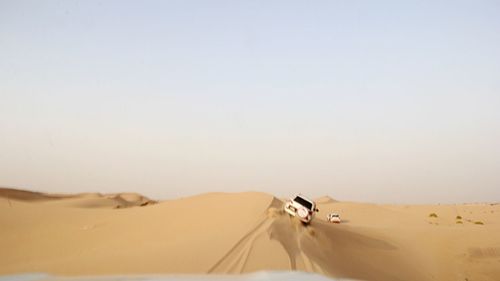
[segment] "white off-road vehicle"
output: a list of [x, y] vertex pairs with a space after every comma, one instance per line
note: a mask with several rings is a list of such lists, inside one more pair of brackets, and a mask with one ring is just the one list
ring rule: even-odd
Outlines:
[[314, 216], [315, 212], [320, 211], [316, 207], [315, 202], [309, 199], [301, 194], [298, 194], [292, 199], [286, 201], [284, 205], [284, 211], [291, 215], [299, 218], [303, 222], [307, 224], [311, 221]]
[[327, 215], [327, 221], [333, 223], [340, 223], [341, 221], [339, 214], [335, 213], [331, 213]]

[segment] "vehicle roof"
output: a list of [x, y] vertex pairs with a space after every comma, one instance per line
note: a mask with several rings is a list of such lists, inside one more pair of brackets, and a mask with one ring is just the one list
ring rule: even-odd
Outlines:
[[292, 198], [295, 199], [297, 197], [299, 197], [313, 204], [314, 206], [315, 204], [315, 202], [307, 197], [301, 194], [298, 194]]
[[312, 201], [314, 200], [312, 200], [300, 193], [299, 194], [295, 194], [297, 195], [293, 197], [295, 198], [296, 197], [300, 197], [308, 201], [314, 202]]

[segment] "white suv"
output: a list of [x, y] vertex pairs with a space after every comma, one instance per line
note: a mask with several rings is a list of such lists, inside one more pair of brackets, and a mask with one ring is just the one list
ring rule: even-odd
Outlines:
[[335, 213], [331, 213], [327, 215], [327, 221], [333, 223], [341, 223], [341, 220], [339, 214]]
[[300, 194], [298, 194], [292, 199], [286, 201], [284, 205], [284, 210], [292, 216], [296, 216], [303, 222], [307, 224], [313, 219], [314, 213], [320, 211], [316, 207], [315, 202]]

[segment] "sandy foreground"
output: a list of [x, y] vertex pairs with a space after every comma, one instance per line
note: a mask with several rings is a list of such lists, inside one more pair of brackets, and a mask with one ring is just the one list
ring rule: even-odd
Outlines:
[[[500, 205], [495, 203], [444, 205], [383, 205], [363, 203], [338, 202], [328, 197], [317, 198], [319, 213], [310, 225], [306, 226], [282, 212], [282, 200], [266, 193], [212, 193], [169, 201], [157, 202], [134, 193], [108, 194], [89, 193], [72, 195], [56, 195], [0, 188], [0, 275], [40, 272], [62, 276], [168, 274], [205, 274], [247, 273], [264, 270], [279, 271], [295, 270], [318, 273], [330, 277], [374, 280], [500, 280]], [[340, 224], [329, 224], [324, 218], [331, 212], [338, 212], [344, 221]]]
[[90, 276], [57, 276], [37, 273], [0, 276], [0, 281], [357, 281], [352, 279], [336, 278], [333, 279], [316, 273], [308, 273], [300, 271], [259, 271], [254, 273], [232, 274], [182, 274], [144, 275], [112, 275]]

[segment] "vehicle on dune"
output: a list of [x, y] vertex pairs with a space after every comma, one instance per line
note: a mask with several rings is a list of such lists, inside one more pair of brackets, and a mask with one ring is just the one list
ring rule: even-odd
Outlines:
[[327, 221], [333, 223], [340, 223], [341, 221], [339, 214], [335, 213], [331, 213], [327, 215]]
[[308, 198], [301, 194], [299, 194], [291, 199], [287, 200], [284, 205], [284, 211], [290, 215], [299, 218], [302, 222], [306, 224], [310, 223], [313, 218], [315, 213], [319, 211], [316, 207], [316, 203], [312, 200]]

